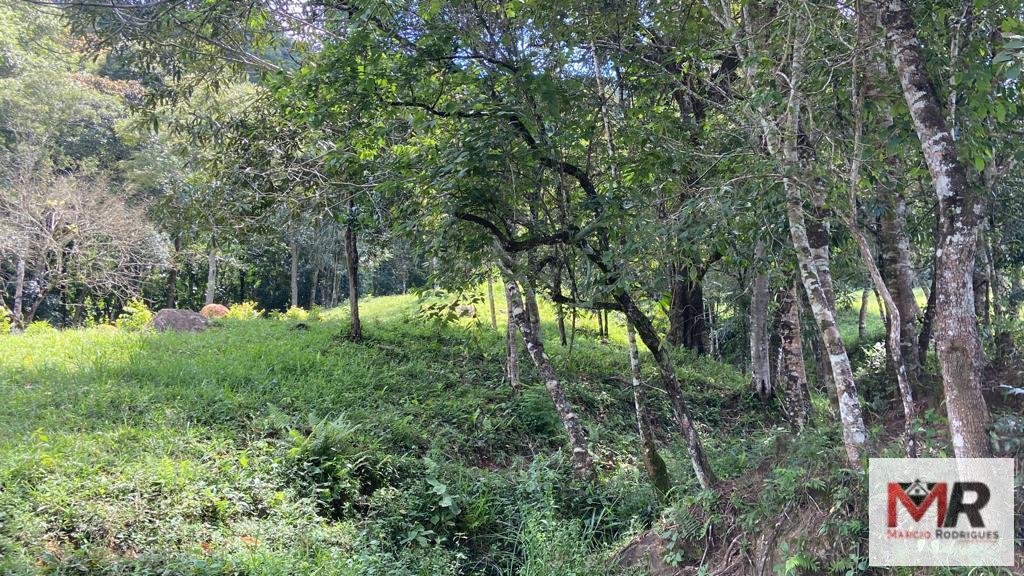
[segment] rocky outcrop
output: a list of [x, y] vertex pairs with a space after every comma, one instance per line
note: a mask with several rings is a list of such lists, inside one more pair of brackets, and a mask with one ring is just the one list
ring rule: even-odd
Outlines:
[[188, 310], [173, 309], [167, 308], [159, 311], [155, 314], [151, 322], [154, 328], [160, 331], [193, 332], [199, 332], [204, 330], [211, 324], [210, 320], [198, 313]]

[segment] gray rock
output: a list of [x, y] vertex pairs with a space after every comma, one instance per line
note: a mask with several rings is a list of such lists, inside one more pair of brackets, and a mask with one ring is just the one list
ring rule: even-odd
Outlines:
[[155, 314], [151, 322], [155, 329], [161, 331], [173, 330], [179, 332], [199, 332], [205, 330], [212, 322], [200, 314], [189, 310], [173, 309], [162, 309]]

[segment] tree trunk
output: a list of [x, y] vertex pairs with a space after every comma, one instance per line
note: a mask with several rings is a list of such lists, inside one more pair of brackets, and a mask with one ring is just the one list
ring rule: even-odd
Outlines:
[[772, 381], [770, 365], [768, 327], [769, 277], [761, 268], [764, 252], [764, 244], [759, 240], [755, 248], [754, 264], [757, 268], [752, 287], [750, 314], [750, 337], [751, 377], [753, 387], [763, 402], [772, 395]]
[[799, 87], [802, 77], [804, 48], [801, 29], [794, 44], [789, 81], [790, 91], [782, 143], [783, 186], [787, 197], [787, 215], [792, 241], [796, 251], [803, 284], [829, 360], [837, 394], [845, 448], [849, 462], [854, 469], [862, 470], [861, 461], [867, 439], [867, 431], [863, 420], [860, 403], [849, 357], [835, 321], [834, 307], [825, 290], [825, 286], [832, 286], [830, 268], [815, 259], [808, 237], [800, 191], [794, 178], [799, 172], [799, 158], [797, 150], [802, 96]]
[[669, 327], [667, 339], [670, 344], [687, 348], [701, 354], [708, 353], [707, 344], [709, 340], [708, 326], [704, 312], [704, 298], [701, 279], [691, 279], [689, 266], [677, 265], [672, 268], [676, 271], [672, 284], [669, 309]]
[[24, 258], [18, 258], [16, 263], [15, 284], [15, 288], [12, 312], [12, 318], [14, 326], [20, 328], [24, 326], [23, 317], [24, 284], [26, 269], [26, 264]]
[[888, 0], [882, 4], [882, 21], [902, 88], [939, 201], [940, 238], [937, 251], [937, 290], [935, 328], [936, 347], [943, 379], [952, 444], [957, 458], [987, 457], [991, 455], [987, 431], [990, 421], [988, 409], [981, 391], [981, 372], [982, 358], [975, 311], [972, 281], [980, 208], [979, 200], [968, 184], [966, 172], [958, 157], [954, 140], [947, 127], [939, 101], [927, 72], [924, 56], [909, 9], [902, 0]]
[[181, 236], [179, 234], [175, 236], [174, 245], [174, 252], [170, 268], [168, 272], [168, 277], [166, 287], [166, 307], [171, 309], [176, 308], [176, 294], [179, 271], [179, 263], [178, 259], [181, 248]]
[[705, 454], [701, 440], [685, 403], [672, 360], [649, 318], [639, 309], [628, 293], [620, 289], [613, 295], [628, 319], [632, 323], [638, 335], [652, 354], [659, 368], [663, 385], [669, 397], [679, 429], [686, 439], [692, 466], [701, 487], [708, 490], [713, 489], [717, 481]]
[[496, 311], [496, 307], [494, 295], [493, 276], [490, 270], [488, 270], [487, 281], [488, 301], [489, 303], [490, 317], [492, 328], [497, 329]]
[[[782, 320], [780, 310], [777, 306], [771, 316], [768, 347], [770, 370], [771, 384], [770, 388], [774, 394], [775, 390], [784, 390], [783, 352], [782, 348], [783, 344], [781, 339], [780, 330]], [[815, 360], [818, 360], [817, 348], [816, 344], [813, 348], [815, 355]], [[812, 341], [817, 343], [817, 338]]]
[[633, 326], [627, 319], [626, 326], [631, 372], [631, 381], [640, 442], [642, 459], [652, 484], [660, 495], [666, 495], [670, 488], [670, 482], [665, 462], [658, 453], [652, 432], [647, 408], [646, 395], [641, 377], [639, 356]]
[[897, 381], [905, 416], [905, 444], [908, 458], [917, 458], [917, 442], [915, 437], [916, 423], [916, 411], [908, 371], [902, 355], [903, 347], [902, 341], [903, 323], [901, 319], [901, 312], [883, 278], [871, 250], [866, 237], [861, 231], [857, 223], [858, 190], [862, 157], [862, 151], [864, 92], [863, 86], [858, 82], [856, 66], [857, 59], [855, 51], [854, 62], [854, 84], [852, 105], [854, 118], [853, 152], [850, 167], [848, 195], [849, 209], [842, 217], [844, 222], [856, 241], [862, 261], [867, 268], [876, 292], [884, 302], [889, 319], [888, 328], [888, 347], [889, 358], [897, 377]]
[[216, 246], [212, 242], [208, 252], [208, 267], [207, 284], [205, 296], [205, 304], [207, 305], [215, 303], [217, 282], [217, 259]]
[[858, 326], [858, 341], [862, 344], [866, 341], [867, 335], [867, 309], [871, 292], [868, 288], [863, 289], [859, 313]]
[[[567, 344], [567, 337], [565, 324], [564, 309], [561, 303], [555, 303], [556, 321], [560, 345], [564, 348]], [[554, 274], [554, 293], [561, 294], [562, 290], [562, 271], [560, 263]]]
[[332, 308], [337, 305], [340, 285], [340, 277], [341, 275], [339, 271], [340, 263], [340, 257], [336, 256], [333, 259], [333, 271], [331, 295], [331, 300], [330, 304]]
[[507, 316], [506, 341], [506, 374], [509, 380], [510, 385], [514, 390], [518, 390], [520, 383], [516, 330], [516, 324], [512, 315], [513, 301], [513, 297], [509, 292], [509, 287], [506, 282], [505, 289]]
[[312, 273], [309, 297], [309, 307], [311, 311], [316, 305], [316, 296], [319, 282], [320, 270], [320, 266], [315, 266]]
[[73, 324], [76, 326], [81, 326], [85, 317], [85, 304], [88, 294], [88, 290], [86, 287], [82, 287], [78, 292], [75, 304], [75, 310], [73, 320]]
[[45, 299], [49, 289], [43, 289], [37, 294], [27, 312], [25, 312], [23, 323], [25, 325], [31, 324], [34, 320], [38, 309]]
[[889, 289], [899, 313], [901, 334], [902, 356], [909, 376], [914, 382], [918, 379], [920, 372], [920, 359], [917, 344], [917, 320], [920, 314], [913, 289], [913, 277], [909, 241], [906, 231], [906, 203], [902, 194], [885, 194], [885, 188], [880, 186], [881, 198], [884, 208], [880, 219], [881, 269], [884, 282]]
[[290, 308], [298, 308], [298, 278], [299, 256], [299, 247], [297, 242], [293, 240], [290, 244]]
[[536, 318], [528, 311], [536, 306], [536, 302], [529, 302], [534, 296], [527, 280], [523, 279], [523, 294], [520, 293], [518, 281], [509, 264], [501, 264], [507, 294], [510, 301], [510, 315], [521, 334], [528, 353], [542, 378], [565, 429], [569, 439], [573, 469], [577, 476], [588, 481], [593, 480], [596, 475], [594, 465], [588, 450], [586, 436], [578, 415], [569, 402], [551, 364], [537, 330]]
[[809, 418], [809, 396], [807, 390], [798, 306], [799, 300], [795, 284], [791, 283], [778, 291], [777, 298], [780, 319], [779, 330], [781, 344], [780, 383], [784, 392], [784, 410], [792, 426], [800, 431], [805, 427]]
[[924, 314], [923, 313], [920, 332], [917, 339], [919, 357], [923, 365], [927, 357], [928, 350], [930, 346], [932, 338], [932, 327], [934, 322], [936, 298], [937, 294], [937, 258], [933, 268], [932, 279], [928, 297]]
[[[917, 416], [908, 370], [902, 355], [904, 348], [902, 341], [902, 327], [901, 312], [883, 279], [871, 253], [866, 239], [850, 216], [844, 219], [858, 245], [861, 257], [868, 270], [877, 292], [883, 301], [888, 314], [887, 345], [889, 358], [897, 377], [897, 382], [903, 408], [905, 421], [904, 430], [906, 451], [909, 458], [917, 458], [918, 446], [915, 433]], [[854, 210], [857, 204], [851, 200], [851, 206]], [[911, 347], [915, 347], [912, 340]]]
[[836, 314], [834, 286], [832, 281], [830, 245], [831, 241], [831, 230], [828, 218], [830, 212], [825, 206], [825, 200], [822, 193], [816, 190], [810, 190], [813, 217], [806, 224], [807, 233], [811, 255], [811, 261], [818, 274], [822, 289], [829, 307], [833, 315]]
[[[358, 286], [359, 282], [358, 278], [359, 260], [356, 235], [352, 222], [346, 225], [344, 232], [344, 238], [348, 276], [348, 285], [351, 329], [350, 338], [355, 341], [362, 341], [362, 332], [359, 311]], [[350, 213], [354, 210], [353, 201], [350, 197], [348, 206]]]

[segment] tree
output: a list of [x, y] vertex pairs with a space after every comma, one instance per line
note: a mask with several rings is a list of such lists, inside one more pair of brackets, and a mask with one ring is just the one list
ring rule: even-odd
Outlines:
[[958, 458], [991, 456], [987, 431], [990, 421], [987, 406], [981, 392], [982, 353], [978, 333], [972, 280], [981, 208], [977, 195], [972, 191], [925, 65], [923, 52], [917, 37], [910, 9], [900, 0], [890, 0], [881, 4], [881, 19], [902, 89], [939, 202], [939, 233], [935, 273], [937, 298], [935, 336], [945, 393], [950, 430], [954, 452]]
[[17, 167], [9, 184], [0, 188], [0, 257], [16, 260], [17, 271], [11, 311], [16, 323], [21, 326], [31, 323], [47, 295], [66, 292], [74, 288], [95, 294], [111, 294], [124, 299], [140, 294], [143, 277], [154, 267], [162, 264], [167, 252], [140, 209], [130, 207], [109, 191], [107, 181], [101, 176], [86, 177], [50, 176], [46, 165], [30, 164]]

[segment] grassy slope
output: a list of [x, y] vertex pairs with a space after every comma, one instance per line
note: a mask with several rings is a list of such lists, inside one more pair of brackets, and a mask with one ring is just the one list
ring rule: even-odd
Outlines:
[[[653, 517], [659, 507], [636, 468], [631, 397], [620, 378], [629, 374], [618, 325], [608, 346], [585, 336], [596, 325], [582, 318], [572, 357], [553, 344], [550, 355], [566, 377], [572, 400], [580, 407], [603, 469], [603, 485], [590, 491], [573, 490], [566, 474], [560, 424], [527, 359], [522, 360], [526, 389], [517, 396], [502, 379], [503, 332], [471, 321], [444, 329], [416, 317], [413, 297], [368, 298], [363, 307], [370, 342], [358, 345], [339, 337], [345, 326], [343, 311], [331, 311], [302, 331], [286, 320], [225, 321], [201, 335], [131, 333], [103, 327], [70, 331], [37, 330], [0, 340], [0, 573], [69, 572], [77, 566], [89, 572], [280, 573], [441, 573], [452, 569], [497, 571], [534, 564], [555, 569], [566, 542], [607, 551]], [[744, 379], [731, 369], [704, 360], [680, 372], [691, 385], [706, 426], [736, 426]], [[737, 473], [746, 461], [747, 451], [710, 441], [712, 454]], [[684, 460], [668, 455], [682, 491], [694, 482]], [[667, 429], [667, 406], [658, 410]], [[547, 521], [570, 521], [563, 530]]]
[[[653, 406], [676, 491], [667, 504], [657, 501], [637, 467], [631, 394], [622, 381], [629, 374], [621, 325], [613, 323], [611, 344], [595, 342], [596, 321], [582, 317], [572, 356], [554, 342], [555, 326], [545, 325], [551, 355], [588, 430], [602, 474], [598, 487], [580, 488], [569, 478], [560, 424], [526, 357], [522, 361], [525, 390], [515, 395], [502, 377], [504, 310], [499, 306], [499, 330], [492, 330], [486, 317], [442, 329], [416, 316], [417, 301], [407, 296], [367, 299], [363, 305], [368, 342], [356, 345], [339, 336], [345, 330], [344, 310], [331, 310], [299, 331], [294, 320], [226, 321], [199, 335], [132, 333], [104, 328], [0, 337], [0, 556], [0, 573], [219, 574], [598, 574], [608, 570], [610, 555], [662, 514], [681, 531], [703, 504], [680, 444], [674, 440], [667, 402], [655, 390]], [[744, 377], [730, 367], [680, 354], [679, 371], [717, 473], [731, 486], [761, 481], [728, 497], [733, 522], [752, 531], [797, 500], [832, 510], [853, 510], [853, 517], [831, 519], [821, 526], [848, 542], [837, 556], [860, 551], [864, 525], [856, 518], [857, 485], [843, 470], [837, 432], [825, 398], [816, 396], [816, 426], [780, 453], [774, 439], [787, 435], [776, 410], [764, 410], [751, 395]], [[856, 335], [856, 311], [844, 311], [844, 329]], [[874, 312], [870, 332], [880, 336], [882, 326]], [[646, 380], [657, 383], [652, 365], [645, 359]]]

